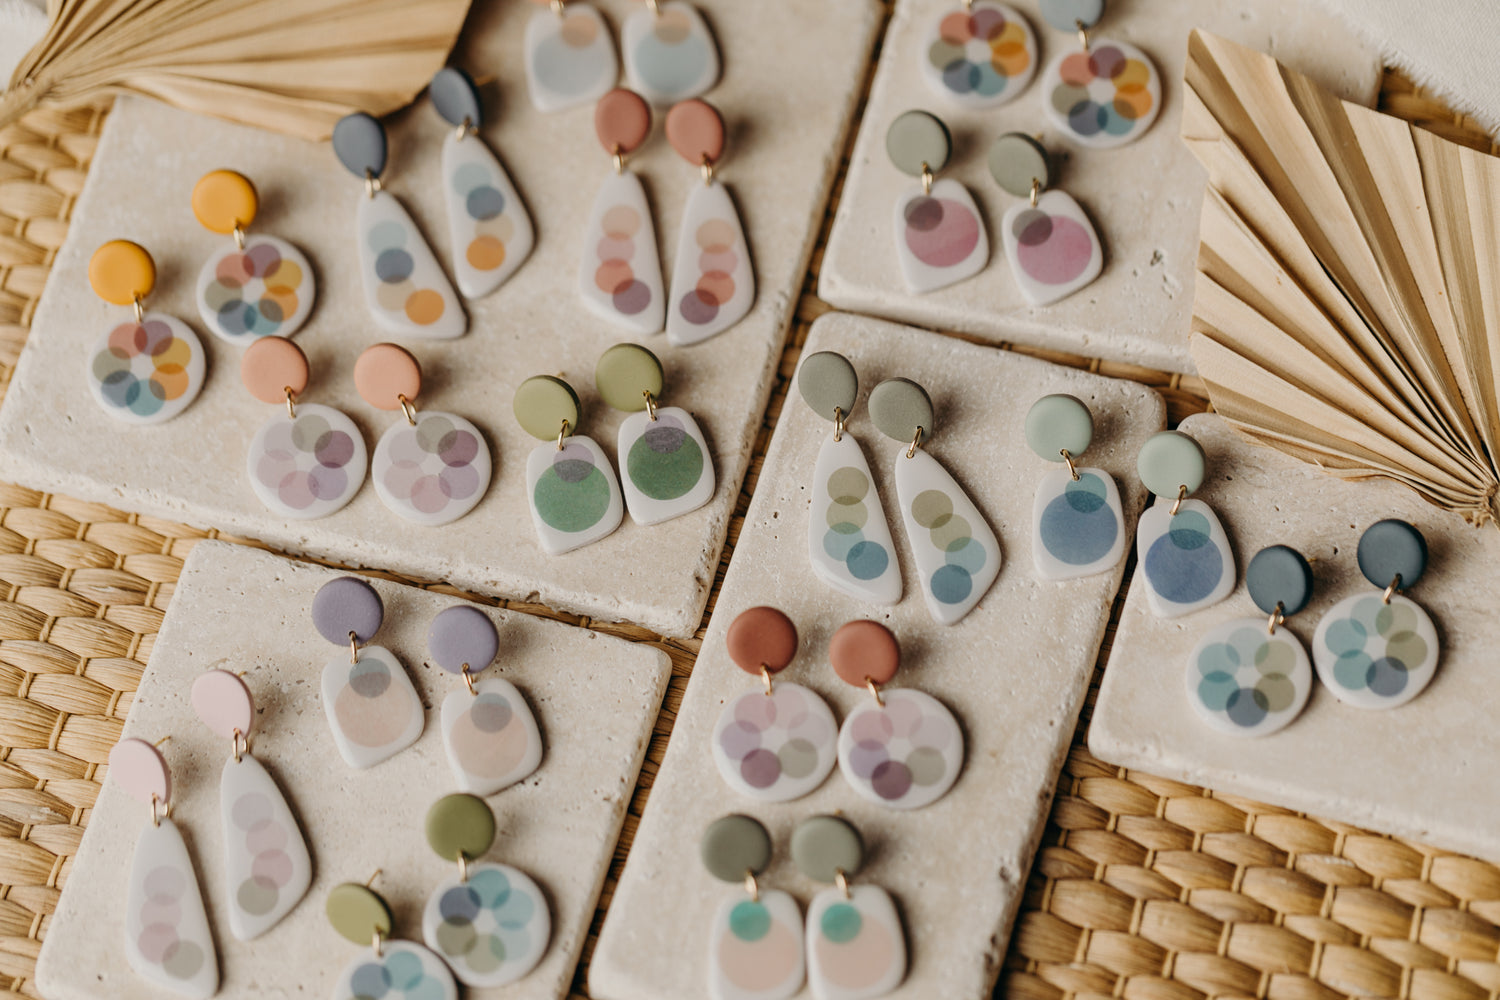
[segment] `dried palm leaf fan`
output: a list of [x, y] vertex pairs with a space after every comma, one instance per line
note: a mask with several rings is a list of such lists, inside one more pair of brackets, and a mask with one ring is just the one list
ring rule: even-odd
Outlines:
[[1204, 205], [1193, 320], [1192, 354], [1217, 410], [1242, 433], [1345, 478], [1385, 477], [1404, 483], [1432, 502], [1479, 525], [1500, 516], [1495, 496], [1500, 485], [1500, 388], [1494, 362], [1500, 354], [1500, 161], [1366, 108], [1341, 101], [1274, 59], [1197, 31], [1191, 36], [1182, 135], [1211, 177]]
[[120, 91], [155, 96], [179, 107], [312, 140], [327, 138], [336, 120], [356, 109], [380, 115], [409, 103], [444, 63], [465, 18], [470, 0], [50, 0], [48, 32], [16, 68], [9, 91], [0, 96], [0, 128], [40, 106], [77, 106]]

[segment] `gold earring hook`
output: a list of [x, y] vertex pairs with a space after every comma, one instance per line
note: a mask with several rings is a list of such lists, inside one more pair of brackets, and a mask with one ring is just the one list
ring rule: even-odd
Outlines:
[[1033, 177], [1031, 183], [1029, 199], [1031, 208], [1035, 208], [1038, 203], [1040, 193], [1042, 189], [1041, 181], [1037, 178]]
[[1270, 614], [1268, 624], [1268, 635], [1274, 635], [1277, 627], [1283, 624], [1285, 619], [1283, 602], [1277, 602], [1275, 609]]
[[238, 728], [234, 728], [232, 735], [232, 750], [234, 759], [237, 764], [242, 761], [242, 754], [248, 753], [248, 735], [243, 733]]
[[617, 175], [623, 173], [626, 163], [626, 157], [618, 143], [612, 147], [611, 156], [614, 169]]
[[842, 869], [836, 869], [835, 874], [835, 883], [845, 899], [847, 900], [851, 898], [851, 892], [846, 874]]
[[456, 137], [457, 141], [462, 141], [472, 134], [477, 134], [477, 127], [473, 125], [470, 118], [465, 116], [461, 123], [456, 127]]
[[135, 319], [137, 324], [142, 324], [144, 317], [144, 312], [141, 295], [133, 295], [133, 302], [132, 302]]
[[473, 696], [477, 697], [478, 695], [472, 673], [468, 664], [464, 663], [462, 670], [462, 675], [469, 692]]
[[234, 238], [238, 251], [244, 251], [246, 235], [244, 227], [237, 219], [231, 233]]
[[460, 872], [460, 884], [468, 883], [468, 859], [464, 851], [457, 851], [457, 860]]
[[1089, 41], [1088, 28], [1080, 18], [1079, 20], [1075, 20], [1080, 46], [1086, 54], [1089, 49]]
[[365, 184], [367, 197], [373, 198], [376, 193], [382, 190], [382, 184], [379, 177], [374, 174], [368, 167], [365, 172]]

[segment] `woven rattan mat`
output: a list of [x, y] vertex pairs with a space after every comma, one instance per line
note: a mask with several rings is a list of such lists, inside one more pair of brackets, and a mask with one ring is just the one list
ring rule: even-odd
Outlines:
[[[1351, 995], [1439, 1000], [1500, 997], [1500, 867], [1102, 764], [1087, 753], [1079, 728], [1002, 974], [1000, 994], [1021, 998], [1122, 997], [1132, 1000], [1192, 1000], [1205, 996], [1246, 996], [1296, 1000]], [[97, 792], [98, 771], [121, 728], [187, 551], [209, 532], [0, 484], [0, 988], [31, 996], [34, 960]], [[39, 113], [0, 131], [0, 386], [8, 378], [94, 150], [105, 108], [71, 113]], [[644, 806], [700, 639], [666, 640], [640, 629], [562, 615], [540, 606], [503, 602], [506, 606], [658, 646], [673, 658], [674, 677], [616, 858], [617, 872]], [[810, 322], [829, 308], [812, 295], [820, 257], [815, 257], [718, 574], [729, 561], [764, 452]], [[1174, 421], [1206, 407], [1197, 380], [1098, 360], [1028, 351], [1051, 360], [1145, 383], [1164, 392]], [[1393, 76], [1382, 89], [1385, 109], [1460, 141], [1488, 149], [1483, 133]], [[583, 997], [583, 968], [574, 985]]]

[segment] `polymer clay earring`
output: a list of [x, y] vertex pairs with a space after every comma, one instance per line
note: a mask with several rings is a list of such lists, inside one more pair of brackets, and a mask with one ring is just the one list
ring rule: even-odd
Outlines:
[[919, 179], [919, 184], [907, 186], [897, 198], [894, 215], [897, 257], [904, 280], [913, 293], [932, 292], [970, 277], [984, 268], [989, 258], [988, 238], [971, 193], [955, 179], [933, 179], [948, 163], [952, 152], [952, 137], [945, 123], [926, 111], [910, 110], [894, 119], [886, 135], [886, 148], [892, 164], [903, 173]]
[[714, 471], [706, 440], [693, 416], [681, 408], [658, 405], [665, 379], [661, 362], [653, 352], [638, 344], [618, 344], [606, 350], [596, 365], [595, 387], [606, 404], [629, 413], [619, 428], [617, 446], [625, 505], [637, 524], [654, 525], [699, 509], [712, 498], [715, 487]]
[[1049, 156], [1036, 138], [1020, 133], [1008, 133], [997, 138], [988, 155], [989, 170], [998, 184], [1009, 193], [1028, 200], [1009, 207], [1002, 220], [1001, 227], [1005, 255], [1018, 288], [1032, 305], [1045, 306], [1060, 300], [1091, 284], [1103, 270], [1102, 248], [1093, 225], [1078, 203], [1064, 191], [1048, 189], [1051, 179]]
[[1039, 0], [1043, 18], [1058, 31], [1078, 33], [1080, 50], [1056, 56], [1042, 73], [1043, 109], [1051, 123], [1070, 139], [1088, 148], [1109, 149], [1133, 142], [1148, 130], [1159, 112], [1162, 100], [1162, 82], [1153, 61], [1137, 47], [1117, 40], [1090, 37], [1089, 32], [1103, 17], [1105, 0]]
[[845, 357], [834, 352], [818, 352], [804, 358], [798, 370], [797, 384], [802, 397], [813, 411], [833, 421], [833, 433], [820, 447], [813, 474], [813, 488], [808, 537], [809, 560], [815, 575], [826, 584], [852, 597], [887, 606], [901, 600], [903, 585], [890, 530], [868, 463], [859, 442], [847, 431], [846, 422], [858, 397], [858, 379], [854, 367]]
[[124, 240], [113, 240], [102, 245], [91, 257], [88, 272], [91, 287], [100, 298], [111, 304], [134, 307], [134, 318], [108, 327], [99, 337], [89, 355], [86, 376], [91, 393], [102, 409], [117, 421], [139, 425], [162, 423], [178, 415], [194, 400], [205, 382], [206, 366], [204, 350], [195, 332], [179, 319], [163, 313], [146, 313], [141, 303], [155, 288], [156, 274], [153, 257], [140, 245]]
[[923, 78], [935, 94], [962, 108], [987, 109], [1002, 106], [1019, 96], [1034, 77], [1039, 59], [1037, 41], [1027, 21], [1012, 7], [994, 0], [962, 0], [956, 9], [952, 6], [932, 17], [921, 39], [920, 62]]
[[217, 736], [231, 741], [231, 754], [220, 775], [220, 801], [224, 848], [225, 882], [231, 892], [229, 909], [231, 930], [237, 939], [250, 942], [272, 928], [300, 902], [311, 884], [312, 866], [305, 840], [277, 782], [251, 753], [250, 739], [255, 719], [254, 699], [246, 683], [235, 673], [216, 668], [199, 675], [191, 687], [190, 700], [197, 717]]
[[619, 76], [619, 67], [609, 28], [597, 10], [588, 2], [567, 3], [563, 0], [532, 0], [541, 8], [533, 12], [527, 24], [524, 43], [524, 64], [531, 99], [538, 112], [555, 112], [597, 100], [614, 86]]
[[337, 749], [349, 766], [360, 770], [378, 764], [417, 741], [425, 724], [422, 702], [399, 660], [385, 647], [367, 645], [383, 622], [383, 604], [376, 590], [364, 580], [349, 576], [337, 578], [322, 586], [314, 597], [311, 613], [314, 626], [327, 641], [348, 650], [327, 661], [321, 679], [322, 702]]
[[916, 689], [884, 689], [895, 676], [900, 661], [899, 644], [889, 629], [875, 621], [857, 620], [842, 625], [831, 637], [828, 658], [836, 674], [848, 685], [869, 691], [872, 698], [847, 713], [838, 736], [838, 759], [841, 773], [858, 794], [867, 800], [893, 809], [917, 809], [936, 801], [949, 791], [963, 766], [964, 744], [962, 733], [952, 713], [940, 701]]
[[847, 819], [832, 815], [816, 815], [799, 822], [791, 837], [791, 854], [798, 869], [809, 879], [833, 885], [816, 893], [809, 907], [806, 923], [808, 981], [817, 1000], [870, 1000], [892, 993], [905, 978], [907, 963], [905, 940], [898, 911], [889, 894], [881, 887], [863, 884], [851, 886], [848, 881], [862, 869], [866, 852], [859, 832]]
[[250, 343], [241, 358], [240, 371], [242, 382], [256, 400], [280, 406], [257, 430], [248, 449], [246, 467], [252, 491], [269, 510], [284, 517], [300, 520], [325, 517], [345, 507], [360, 490], [367, 472], [368, 454], [361, 431], [345, 413], [325, 405], [297, 402], [309, 383], [310, 369], [305, 353], [293, 342], [281, 337], [262, 337]]
[[499, 160], [479, 134], [483, 124], [483, 108], [476, 85], [466, 72], [455, 67], [445, 67], [434, 76], [427, 91], [438, 114], [455, 129], [444, 139], [441, 166], [452, 247], [453, 270], [460, 292], [468, 299], [477, 299], [493, 292], [516, 272], [534, 247], [535, 235], [532, 220]]
[[672, 278], [666, 325], [668, 340], [675, 345], [690, 345], [709, 339], [737, 324], [749, 312], [755, 297], [754, 277], [743, 227], [732, 197], [716, 176], [716, 168], [722, 158], [726, 139], [725, 125], [717, 109], [700, 99], [690, 99], [674, 105], [667, 113], [664, 130], [671, 146], [684, 160], [700, 170], [703, 184], [693, 186], [684, 208]]
[[806, 975], [802, 915], [795, 899], [782, 890], [760, 888], [757, 878], [769, 867], [773, 851], [770, 834], [760, 822], [745, 815], [731, 814], [714, 821], [705, 831], [700, 846], [700, 857], [709, 874], [721, 881], [744, 886], [747, 898], [728, 898], [718, 906], [709, 931], [709, 997], [713, 1000], [785, 1000], [800, 991]]
[[594, 120], [597, 139], [613, 161], [613, 172], [607, 175], [596, 195], [585, 231], [578, 287], [585, 305], [596, 315], [640, 335], [660, 332], [666, 319], [665, 294], [652, 215], [639, 177], [627, 167], [627, 158], [643, 144], [651, 129], [651, 111], [646, 101], [632, 91], [617, 87], [604, 95], [597, 104]]
[[1236, 575], [1235, 559], [1219, 517], [1205, 502], [1187, 498], [1201, 487], [1206, 473], [1206, 457], [1200, 444], [1194, 438], [1177, 431], [1162, 431], [1147, 439], [1138, 456], [1137, 469], [1143, 483], [1157, 499], [1140, 517], [1136, 535], [1140, 575], [1145, 579], [1148, 602], [1158, 618], [1170, 619], [1218, 604], [1234, 590]]
[[740, 793], [761, 801], [787, 802], [806, 795], [822, 784], [838, 759], [837, 723], [827, 703], [816, 692], [795, 683], [773, 684], [773, 677], [791, 664], [799, 644], [796, 629], [788, 617], [777, 608], [753, 607], [737, 615], [724, 637], [729, 656], [740, 669], [763, 680], [764, 689], [752, 689], [725, 703], [710, 740], [714, 761], [725, 782]]
[[626, 78], [630, 85], [654, 104], [664, 105], [699, 96], [714, 86], [720, 75], [720, 62], [714, 38], [698, 10], [682, 0], [645, 0], [644, 8], [633, 11], [622, 24], [621, 42]]
[[458, 786], [464, 791], [483, 796], [493, 794], [531, 775], [541, 763], [543, 747], [537, 723], [524, 697], [508, 680], [494, 676], [475, 680], [495, 659], [500, 643], [494, 622], [479, 609], [468, 605], [453, 605], [435, 616], [426, 634], [430, 658], [443, 670], [461, 675], [466, 686], [445, 696], [441, 710], [441, 725], [446, 755]]
[[366, 303], [377, 326], [389, 334], [428, 339], [451, 339], [465, 334], [468, 320], [447, 278], [417, 226], [400, 201], [382, 187], [381, 177], [388, 160], [387, 136], [380, 122], [362, 111], [339, 119], [332, 132], [332, 148], [344, 168], [364, 182], [365, 196], [358, 204], [356, 223], [357, 254]]
[[448, 965], [428, 948], [413, 941], [389, 939], [394, 923], [389, 904], [367, 884], [347, 882], [335, 886], [328, 895], [324, 909], [330, 924], [345, 939], [365, 949], [343, 967], [332, 993], [333, 1000], [357, 1000], [364, 997], [380, 997], [384, 1000], [457, 1000], [458, 989]]
[[1189, 655], [1185, 677], [1189, 703], [1205, 724], [1227, 735], [1253, 737], [1268, 735], [1286, 727], [1301, 713], [1313, 688], [1313, 668], [1305, 648], [1295, 635], [1281, 627], [1285, 619], [1305, 608], [1313, 593], [1313, 575], [1307, 560], [1297, 551], [1283, 544], [1261, 549], [1246, 566], [1246, 587], [1253, 601], [1269, 618], [1239, 618], [1222, 624], [1205, 633]]
[[179, 829], [171, 818], [171, 777], [166, 762], [157, 747], [139, 738], [121, 739], [109, 754], [109, 774], [126, 794], [151, 808], [151, 823], [142, 830], [135, 847], [128, 883], [124, 933], [126, 958], [137, 975], [176, 994], [200, 1000], [216, 993], [219, 983], [217, 957], [193, 863]]
[[1079, 466], [1076, 461], [1093, 441], [1093, 420], [1088, 406], [1072, 395], [1056, 394], [1041, 397], [1032, 405], [1025, 420], [1025, 437], [1034, 454], [1051, 463], [1065, 463], [1066, 468], [1049, 471], [1038, 485], [1033, 507], [1032, 550], [1037, 575], [1044, 580], [1066, 580], [1105, 572], [1117, 565], [1126, 553], [1126, 532], [1122, 502], [1114, 478], [1102, 469]]
[[1320, 679], [1340, 701], [1359, 708], [1386, 709], [1404, 705], [1422, 692], [1434, 677], [1440, 654], [1439, 639], [1433, 621], [1426, 611], [1402, 592], [1418, 582], [1427, 568], [1428, 552], [1424, 536], [1414, 525], [1400, 520], [1388, 519], [1375, 523], [1362, 534], [1357, 549], [1358, 566], [1365, 579], [1383, 592], [1358, 594], [1343, 599], [1326, 613], [1317, 626], [1313, 642], [1313, 660]]
[[465, 417], [442, 411], [418, 412], [414, 405], [422, 386], [421, 368], [414, 356], [396, 344], [384, 343], [368, 347], [357, 359], [353, 374], [357, 390], [368, 404], [384, 411], [401, 411], [403, 419], [392, 424], [378, 441], [372, 459], [372, 479], [378, 497], [389, 510], [408, 521], [426, 526], [442, 526], [463, 517], [480, 502], [488, 488], [493, 470], [488, 443], [481, 431]]
[[440, 798], [427, 813], [425, 828], [428, 844], [438, 856], [457, 864], [457, 872], [441, 881], [429, 896], [422, 915], [423, 940], [443, 959], [460, 982], [470, 987], [498, 987], [518, 980], [533, 970], [548, 949], [552, 916], [545, 896], [531, 876], [510, 865], [491, 862], [473, 864], [490, 850], [496, 835], [496, 820], [488, 804], [476, 795], [457, 793]]
[[314, 272], [305, 255], [292, 244], [273, 236], [246, 233], [258, 213], [258, 193], [251, 180], [236, 171], [219, 169], [202, 176], [193, 189], [191, 203], [195, 217], [208, 231], [233, 237], [233, 243], [219, 247], [204, 263], [197, 280], [196, 299], [201, 319], [212, 333], [229, 343], [242, 345], [265, 336], [291, 337], [301, 328], [312, 308], [316, 292]]
[[570, 385], [557, 377], [541, 375], [528, 378], [517, 388], [512, 405], [517, 421], [526, 432], [545, 442], [532, 450], [527, 459], [526, 486], [533, 522], [542, 548], [548, 555], [561, 555], [610, 535], [623, 520], [624, 506], [615, 472], [607, 456], [592, 438], [574, 433], [581, 419], [581, 403]]
[[919, 384], [904, 378], [890, 378], [879, 383], [871, 393], [867, 404], [873, 423], [886, 436], [908, 446], [896, 457], [894, 475], [903, 522], [920, 579], [924, 601], [934, 620], [947, 626], [957, 623], [976, 605], [997, 578], [1002, 560], [998, 539], [976, 506], [950, 473], [920, 446], [933, 434], [935, 414], [929, 395]]

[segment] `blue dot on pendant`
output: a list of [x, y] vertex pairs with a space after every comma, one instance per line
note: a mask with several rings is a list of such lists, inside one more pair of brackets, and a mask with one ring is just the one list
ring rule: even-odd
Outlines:
[[1224, 570], [1223, 558], [1217, 546], [1211, 544], [1209, 520], [1197, 511], [1183, 511], [1172, 518], [1170, 530], [1154, 542], [1145, 556], [1144, 571], [1153, 588], [1159, 596], [1174, 603], [1185, 604], [1196, 602], [1208, 596], [1219, 582]]
[[1039, 528], [1042, 543], [1053, 557], [1068, 565], [1087, 565], [1104, 557], [1116, 541], [1119, 531], [1117, 519], [1106, 501], [1107, 492], [1105, 484], [1094, 474], [1081, 474], [1079, 480], [1069, 482], [1063, 494], [1053, 499], [1044, 510]]

